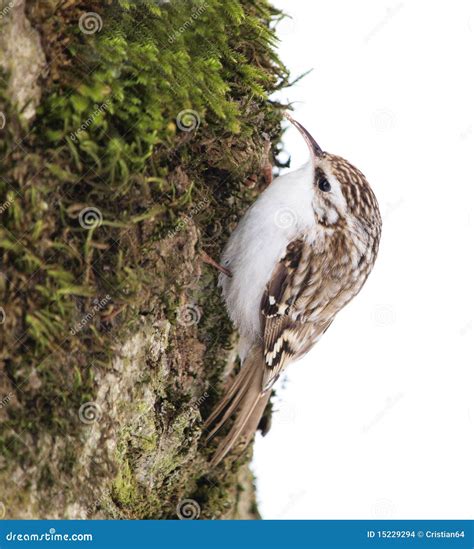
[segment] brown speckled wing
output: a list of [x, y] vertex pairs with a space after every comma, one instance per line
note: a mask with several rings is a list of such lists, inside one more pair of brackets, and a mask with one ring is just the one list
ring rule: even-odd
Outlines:
[[288, 246], [285, 254], [276, 266], [262, 298], [261, 308], [262, 318], [262, 331], [265, 363], [266, 368], [263, 380], [263, 388], [267, 389], [274, 383], [283, 370], [287, 363], [303, 355], [313, 345], [317, 338], [320, 330], [315, 322], [308, 322], [301, 314], [306, 308], [301, 302], [304, 297], [304, 291], [310, 281], [312, 251], [310, 246], [302, 239], [298, 239], [291, 242]]

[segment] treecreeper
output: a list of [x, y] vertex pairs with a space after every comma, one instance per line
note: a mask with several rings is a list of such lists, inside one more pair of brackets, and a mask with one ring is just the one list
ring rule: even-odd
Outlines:
[[239, 333], [239, 352], [241, 367], [234, 380], [205, 423], [207, 440], [214, 438], [225, 424], [232, 423], [228, 431], [219, 442], [211, 461], [212, 466], [218, 465], [231, 450], [241, 453], [253, 437], [269, 399], [273, 385], [287, 366], [307, 353], [328, 329], [338, 312], [359, 293], [374, 265], [378, 252], [382, 222], [376, 197], [362, 172], [342, 157], [324, 151], [302, 125], [287, 115], [305, 139], [310, 151], [311, 160], [300, 169], [276, 178], [243, 216], [224, 249], [219, 280], [228, 313]]

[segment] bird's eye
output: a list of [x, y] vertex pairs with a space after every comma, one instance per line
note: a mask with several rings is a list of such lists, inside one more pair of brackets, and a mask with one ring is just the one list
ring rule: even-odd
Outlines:
[[331, 190], [331, 186], [327, 179], [323, 177], [319, 181], [319, 189], [324, 192], [328, 192]]

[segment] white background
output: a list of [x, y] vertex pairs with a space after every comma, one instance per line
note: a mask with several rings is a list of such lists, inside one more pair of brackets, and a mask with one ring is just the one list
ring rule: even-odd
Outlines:
[[[373, 273], [359, 296], [341, 312], [321, 341], [303, 360], [290, 366], [278, 392], [272, 430], [263, 440], [258, 434], [254, 463], [261, 511], [265, 519], [392, 518], [474, 518], [473, 232], [474, 166], [474, 1], [344, 0], [272, 0], [294, 18], [279, 24], [280, 55], [295, 77], [309, 69], [314, 71], [280, 97], [294, 103], [294, 116], [310, 130], [323, 149], [344, 156], [365, 173], [379, 200], [384, 223], [380, 254]], [[295, 169], [308, 158], [307, 148], [295, 129], [286, 132], [286, 147]]]

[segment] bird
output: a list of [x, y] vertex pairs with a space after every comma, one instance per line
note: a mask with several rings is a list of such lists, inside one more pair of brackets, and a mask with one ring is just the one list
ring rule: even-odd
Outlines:
[[376, 197], [363, 173], [342, 157], [323, 151], [311, 134], [287, 112], [286, 117], [299, 130], [309, 149], [310, 160], [299, 169], [275, 178], [246, 212], [231, 235], [222, 253], [219, 281], [228, 314], [239, 334], [238, 352], [241, 366], [229, 388], [204, 423], [207, 441], [213, 439], [228, 422], [230, 427], [213, 454], [210, 464], [214, 468], [231, 452], [242, 453], [255, 434], [275, 383], [289, 364], [304, 356], [329, 328], [337, 313], [359, 293], [374, 265], [379, 250], [382, 222]]

